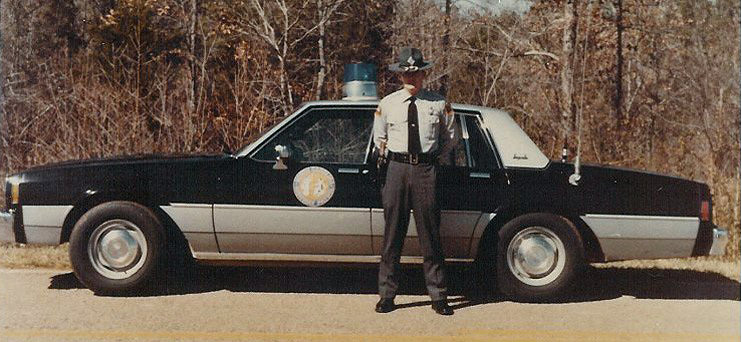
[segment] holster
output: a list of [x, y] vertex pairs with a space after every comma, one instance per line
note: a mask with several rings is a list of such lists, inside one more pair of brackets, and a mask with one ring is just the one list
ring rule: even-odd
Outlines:
[[373, 155], [376, 160], [377, 172], [376, 174], [378, 183], [381, 189], [385, 183], [386, 177], [389, 161], [384, 150], [384, 145], [380, 149], [375, 147]]

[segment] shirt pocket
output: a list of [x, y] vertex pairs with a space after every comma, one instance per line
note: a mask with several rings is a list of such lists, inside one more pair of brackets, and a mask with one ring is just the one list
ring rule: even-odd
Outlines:
[[438, 127], [440, 124], [440, 116], [434, 113], [431, 114], [421, 115], [421, 122], [420, 126], [422, 130], [421, 131], [421, 136], [424, 136], [433, 141], [436, 137], [438, 132]]
[[408, 123], [407, 122], [407, 118], [400, 115], [390, 115], [387, 119], [388, 131], [394, 133], [399, 133], [406, 132], [407, 127]]

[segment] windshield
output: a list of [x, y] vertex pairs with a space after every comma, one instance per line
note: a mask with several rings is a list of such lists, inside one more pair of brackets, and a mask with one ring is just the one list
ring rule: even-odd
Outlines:
[[284, 118], [277, 120], [270, 125], [266, 128], [262, 130], [259, 134], [255, 135], [251, 135], [249, 139], [247, 144], [234, 153], [234, 155], [242, 155], [247, 151], [252, 148], [252, 146], [255, 142], [259, 140], [259, 138], [263, 136], [273, 129], [279, 124], [287, 119], [289, 117], [284, 117]]

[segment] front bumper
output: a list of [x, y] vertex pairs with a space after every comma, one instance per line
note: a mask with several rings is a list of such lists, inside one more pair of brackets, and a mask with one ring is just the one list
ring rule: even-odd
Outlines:
[[0, 212], [0, 242], [16, 242], [14, 231], [13, 226], [14, 228], [14, 213], [12, 209], [10, 212]]
[[708, 255], [715, 255], [717, 256], [725, 254], [725, 249], [728, 242], [728, 230], [721, 228], [717, 227], [713, 229], [713, 241]]

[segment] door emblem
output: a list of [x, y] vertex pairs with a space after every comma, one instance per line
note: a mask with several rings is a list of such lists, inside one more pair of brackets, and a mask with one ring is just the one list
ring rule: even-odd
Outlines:
[[303, 169], [296, 174], [293, 181], [293, 190], [296, 197], [302, 204], [312, 207], [318, 207], [324, 205], [331, 199], [334, 194], [335, 188], [335, 181], [333, 176], [327, 169], [316, 166], [312, 166]]

